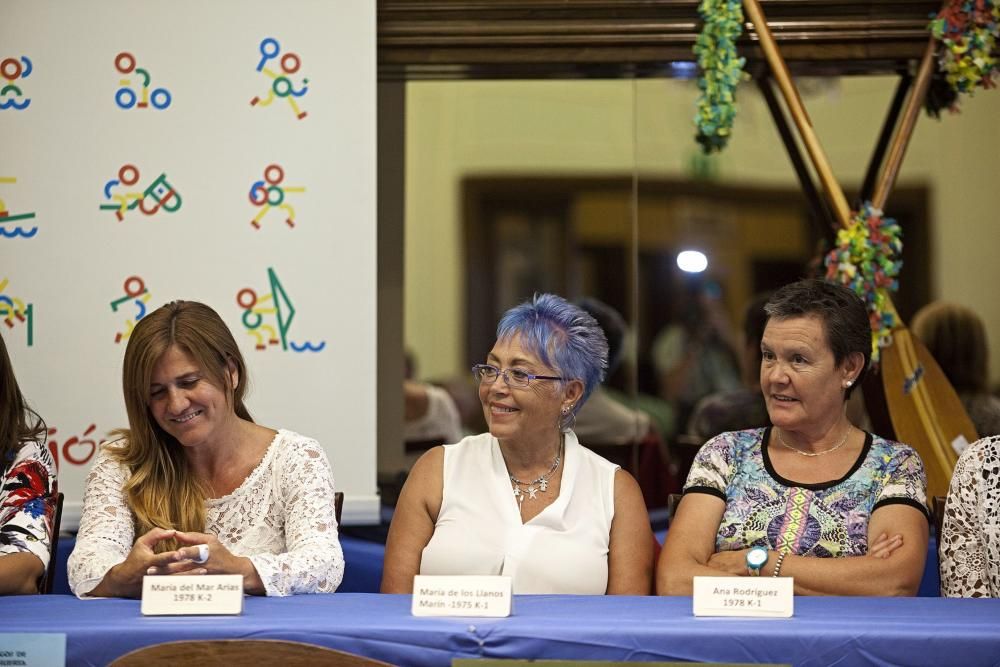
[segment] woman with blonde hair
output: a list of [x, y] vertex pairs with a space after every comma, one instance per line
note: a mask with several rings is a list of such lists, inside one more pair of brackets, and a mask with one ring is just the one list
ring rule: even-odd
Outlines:
[[138, 597], [146, 574], [241, 574], [246, 593], [273, 595], [335, 591], [342, 578], [344, 563], [335, 521], [333, 476], [323, 449], [316, 441], [286, 430], [276, 430], [254, 423], [243, 401], [247, 386], [246, 364], [229, 329], [214, 310], [197, 302], [174, 301], [139, 321], [129, 340], [123, 363], [123, 387], [129, 425], [118, 440], [103, 447], [88, 478], [78, 539], [69, 561], [69, 585], [78, 596]]
[[26, 594], [37, 593], [49, 562], [51, 540], [55, 538], [52, 525], [56, 502], [56, 476], [53, 458], [44, 444], [46, 428], [44, 422], [27, 404], [18, 386], [4, 342], [0, 336], [0, 594]]

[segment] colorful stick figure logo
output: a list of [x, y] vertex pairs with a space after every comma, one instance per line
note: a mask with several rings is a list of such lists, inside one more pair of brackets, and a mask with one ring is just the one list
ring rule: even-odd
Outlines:
[[[34, 237], [38, 230], [37, 226], [28, 229], [20, 226], [7, 225], [20, 220], [29, 220], [35, 218], [35, 213], [33, 212], [14, 214], [9, 211], [3, 199], [0, 197], [0, 238], [14, 238], [20, 236], [26, 238]], [[12, 177], [4, 177], [0, 176], [0, 184], [16, 184], [16, 178]]]
[[298, 55], [289, 51], [280, 57], [279, 63], [282, 73], [278, 74], [264, 65], [270, 60], [278, 57], [280, 50], [279, 42], [273, 38], [268, 37], [261, 41], [259, 49], [262, 56], [255, 70], [261, 72], [272, 80], [267, 96], [263, 99], [256, 95], [250, 102], [251, 106], [259, 105], [263, 107], [269, 106], [277, 97], [286, 99], [296, 117], [300, 120], [307, 116], [307, 112], [301, 111], [295, 99], [304, 96], [308, 91], [308, 79], [302, 78], [302, 87], [296, 91], [288, 75], [295, 74], [300, 68], [301, 63]]
[[0, 89], [0, 110], [13, 109], [18, 111], [26, 109], [30, 104], [31, 100], [25, 97], [21, 88], [13, 82], [19, 79], [26, 79], [33, 71], [32, 61], [26, 56], [22, 56], [18, 59], [12, 57], [4, 58], [0, 63], [0, 78], [5, 83]]
[[132, 78], [123, 78], [119, 80], [120, 87], [115, 94], [115, 102], [121, 109], [148, 108], [150, 103], [158, 110], [163, 110], [170, 106], [172, 99], [170, 92], [164, 88], [149, 89], [151, 78], [147, 69], [137, 67], [134, 55], [128, 52], [121, 52], [116, 55], [114, 63], [116, 69], [120, 74], [127, 75], [134, 73], [141, 78], [141, 99], [132, 88]]
[[277, 208], [285, 212], [286, 216], [285, 221], [288, 226], [294, 228], [295, 224], [295, 212], [293, 207], [284, 201], [287, 193], [298, 193], [305, 192], [305, 187], [299, 186], [280, 186], [284, 179], [284, 171], [278, 164], [271, 164], [264, 169], [264, 179], [256, 181], [252, 184], [249, 195], [250, 202], [255, 206], [262, 207], [260, 212], [251, 220], [251, 225], [256, 229], [260, 229], [260, 223], [270, 210]]
[[[321, 352], [325, 347], [325, 340], [315, 344], [307, 341], [301, 344], [288, 340], [288, 334], [296, 311], [274, 270], [268, 267], [268, 274], [270, 286], [270, 293], [259, 297], [256, 291], [248, 287], [240, 290], [236, 297], [237, 304], [243, 309], [242, 321], [249, 335], [255, 339], [256, 350], [266, 350], [269, 345], [280, 345], [284, 351], [290, 349], [295, 352]], [[277, 327], [264, 322], [264, 316], [274, 316]]]
[[126, 212], [136, 208], [144, 214], [150, 216], [162, 209], [169, 213], [173, 213], [181, 207], [182, 201], [177, 191], [166, 179], [166, 173], [161, 173], [145, 190], [113, 194], [112, 189], [119, 186], [132, 187], [138, 183], [140, 175], [138, 170], [133, 164], [125, 164], [118, 170], [118, 178], [109, 180], [103, 188], [104, 199], [118, 203], [100, 204], [100, 210], [114, 210], [118, 221], [122, 221]]
[[124, 281], [123, 287], [125, 295], [111, 302], [110, 307], [113, 312], [118, 312], [118, 307], [131, 301], [137, 310], [133, 319], [125, 319], [125, 332], [116, 332], [115, 342], [119, 343], [129, 338], [137, 322], [143, 318], [147, 311], [147, 305], [151, 297], [140, 276], [131, 276]]
[[10, 330], [19, 323], [24, 324], [27, 329], [27, 346], [31, 347], [33, 343], [33, 304], [27, 304], [21, 299], [6, 292], [9, 280], [3, 277], [0, 281], [0, 319]]

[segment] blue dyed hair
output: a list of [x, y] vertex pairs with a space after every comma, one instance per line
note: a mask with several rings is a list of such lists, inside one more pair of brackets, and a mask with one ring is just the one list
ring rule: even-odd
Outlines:
[[536, 294], [533, 299], [508, 310], [501, 319], [497, 328], [497, 340], [507, 340], [519, 335], [522, 347], [536, 356], [546, 365], [568, 380], [579, 380], [584, 384], [583, 394], [561, 426], [566, 428], [597, 385], [603, 381], [608, 362], [608, 341], [598, 322], [587, 312], [555, 294]]

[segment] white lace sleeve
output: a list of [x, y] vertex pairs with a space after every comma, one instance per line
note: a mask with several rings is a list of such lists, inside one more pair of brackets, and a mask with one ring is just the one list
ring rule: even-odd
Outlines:
[[324, 450], [315, 440], [303, 439], [280, 451], [275, 462], [276, 493], [284, 507], [286, 552], [278, 554], [257, 554], [250, 557], [264, 585], [267, 595], [278, 596], [307, 593], [326, 593], [335, 591], [343, 578], [344, 560], [339, 540], [334, 507], [334, 484], [332, 472]]
[[68, 560], [68, 577], [71, 590], [79, 597], [84, 597], [97, 586], [111, 568], [125, 560], [134, 543], [134, 526], [132, 514], [126, 503], [122, 490], [128, 471], [107, 453], [108, 445], [104, 444], [87, 479], [81, 519], [75, 547]]
[[988, 461], [990, 440], [984, 439], [969, 446], [957, 461], [949, 489], [939, 547], [941, 594], [946, 597], [992, 597], [988, 545], [984, 543], [983, 517], [991, 515], [998, 508], [989, 506], [989, 497], [984, 498], [980, 492], [980, 481], [989, 470]]

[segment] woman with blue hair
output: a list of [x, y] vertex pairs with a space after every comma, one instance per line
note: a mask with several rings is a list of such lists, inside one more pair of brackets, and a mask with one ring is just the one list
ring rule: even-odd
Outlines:
[[510, 575], [514, 594], [648, 594], [651, 589], [654, 544], [642, 496], [636, 481], [625, 471], [580, 445], [572, 429], [576, 414], [603, 378], [609, 346], [598, 323], [588, 313], [553, 294], [542, 294], [506, 312], [497, 327], [497, 341], [484, 363], [472, 367], [489, 432], [429, 450], [414, 466], [400, 496], [387, 541], [382, 588], [385, 593], [412, 593], [414, 575]]

